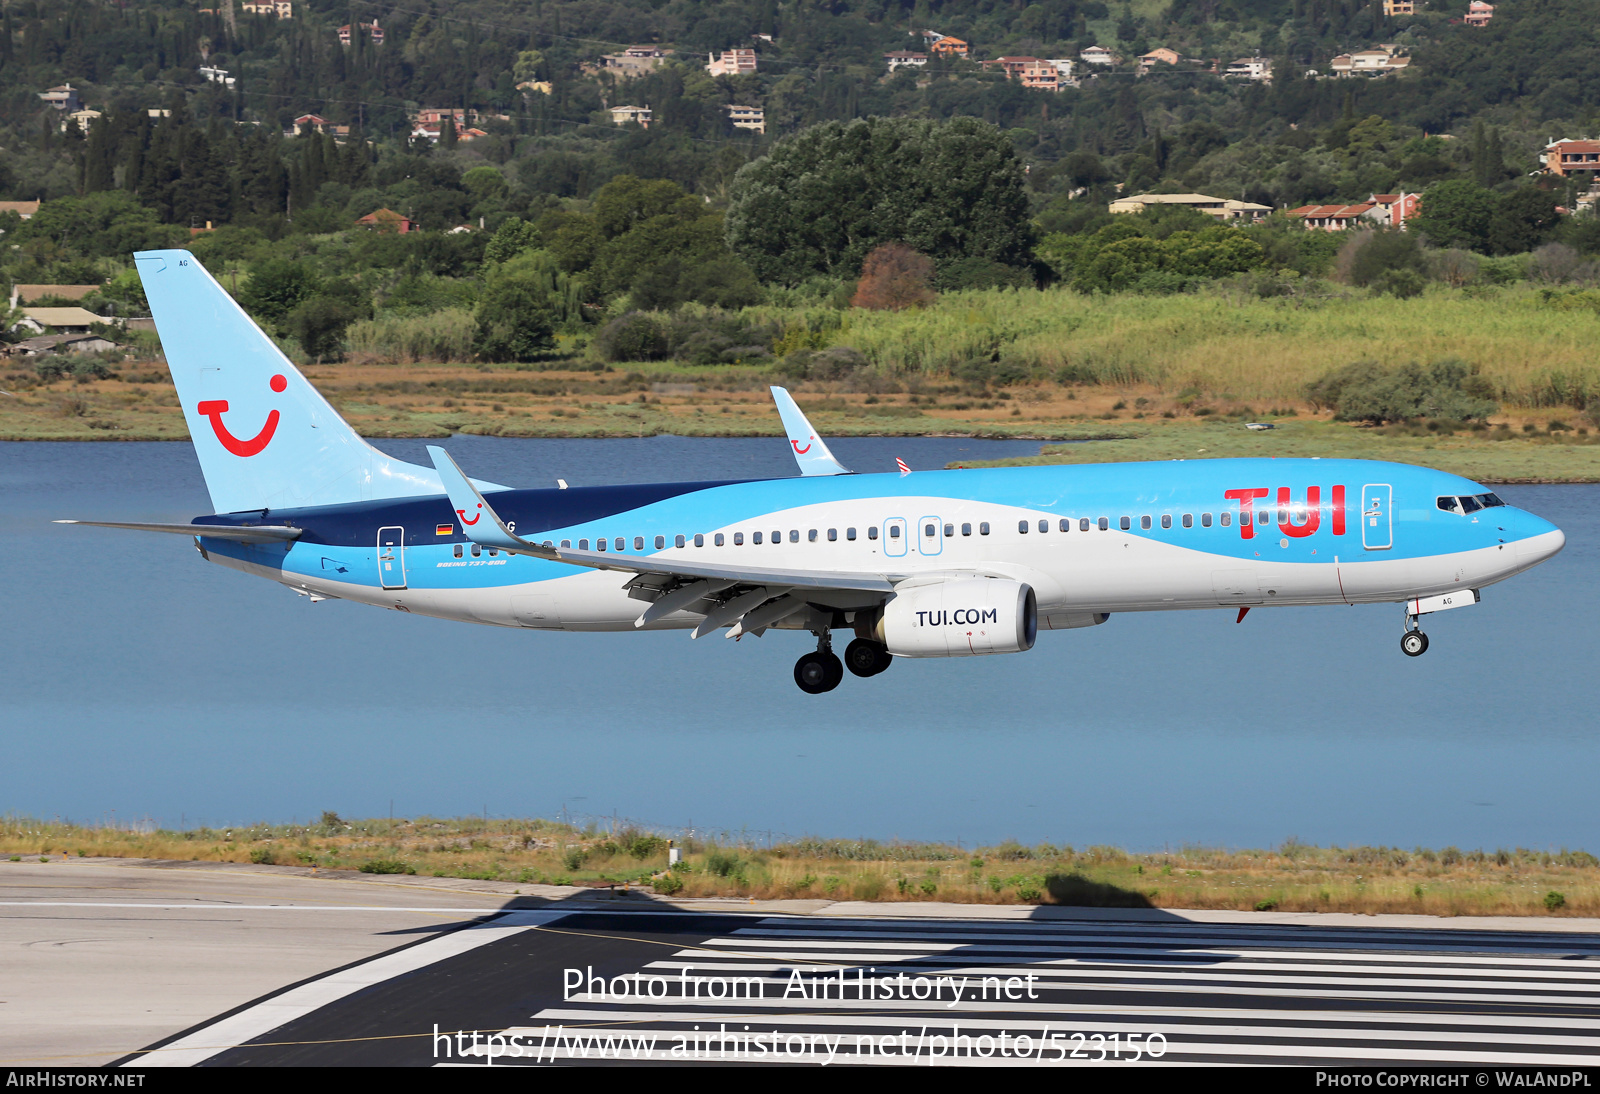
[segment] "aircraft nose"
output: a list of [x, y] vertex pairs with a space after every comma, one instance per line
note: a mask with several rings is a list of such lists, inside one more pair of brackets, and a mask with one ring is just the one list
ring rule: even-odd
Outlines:
[[1563, 531], [1550, 522], [1528, 513], [1521, 513], [1514, 530], [1518, 537], [1514, 546], [1519, 567], [1532, 566], [1547, 560], [1561, 551], [1565, 545], [1566, 539]]

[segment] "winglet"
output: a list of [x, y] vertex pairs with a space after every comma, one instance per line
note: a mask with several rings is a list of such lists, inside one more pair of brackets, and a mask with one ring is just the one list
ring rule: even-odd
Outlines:
[[550, 559], [558, 559], [557, 551], [520, 538], [508, 527], [444, 449], [430, 445], [427, 450], [465, 533], [474, 543], [515, 553]]
[[770, 388], [802, 476], [827, 476], [853, 473], [836, 460], [786, 389], [774, 386]]

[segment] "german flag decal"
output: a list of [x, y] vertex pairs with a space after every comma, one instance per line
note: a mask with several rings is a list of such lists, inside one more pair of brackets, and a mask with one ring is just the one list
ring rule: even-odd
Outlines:
[[454, 524], [440, 524], [436, 526], [436, 535], [441, 536], [448, 536], [454, 533]]

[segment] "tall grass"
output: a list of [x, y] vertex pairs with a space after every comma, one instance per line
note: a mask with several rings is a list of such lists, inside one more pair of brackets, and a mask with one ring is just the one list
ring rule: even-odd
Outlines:
[[634, 883], [679, 896], [807, 897], [893, 901], [931, 900], [986, 904], [1051, 903], [1099, 906], [1420, 913], [1442, 915], [1600, 915], [1600, 859], [1583, 851], [1419, 849], [1309, 846], [1292, 840], [1273, 849], [1231, 850], [1195, 847], [1143, 855], [1105, 846], [1024, 845], [1013, 841], [975, 849], [940, 844], [814, 839], [766, 844], [759, 840], [678, 838], [684, 861], [669, 870], [665, 836], [629, 826], [610, 830], [539, 820], [459, 818], [345, 820], [330, 813], [305, 825], [256, 825], [173, 830], [84, 826], [12, 816], [0, 819], [0, 859], [0, 869], [28, 870], [32, 862], [90, 857], [207, 861], [468, 878], [522, 884], [584, 885]]
[[1105, 385], [1147, 384], [1171, 390], [1193, 387], [1246, 400], [1291, 401], [1301, 398], [1307, 382], [1359, 359], [1394, 365], [1456, 357], [1479, 366], [1507, 404], [1525, 406], [1583, 405], [1600, 397], [1600, 368], [1595, 351], [1600, 325], [1595, 308], [1561, 307], [1535, 288], [1516, 286], [1489, 290], [1459, 290], [1437, 287], [1412, 300], [1334, 291], [1321, 296], [1262, 299], [1228, 290], [1166, 296], [1086, 295], [1062, 287], [1028, 293], [1001, 289], [946, 294], [925, 309], [899, 312], [848, 310], [830, 324], [825, 308], [749, 308], [749, 312], [793, 332], [806, 331], [815, 340], [861, 349], [876, 368], [893, 376], [911, 373], [961, 374], [964, 369]]
[[471, 312], [463, 308], [447, 308], [424, 315], [406, 316], [384, 316], [351, 324], [346, 335], [348, 357], [355, 363], [467, 362], [473, 359], [477, 326]]

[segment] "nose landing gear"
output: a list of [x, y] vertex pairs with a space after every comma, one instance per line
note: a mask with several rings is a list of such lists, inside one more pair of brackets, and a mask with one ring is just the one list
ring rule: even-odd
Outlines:
[[1401, 647], [1404, 654], [1411, 657], [1419, 657], [1429, 649], [1429, 641], [1426, 635], [1416, 627], [1417, 616], [1408, 613], [1406, 617], [1405, 628], [1401, 641]]

